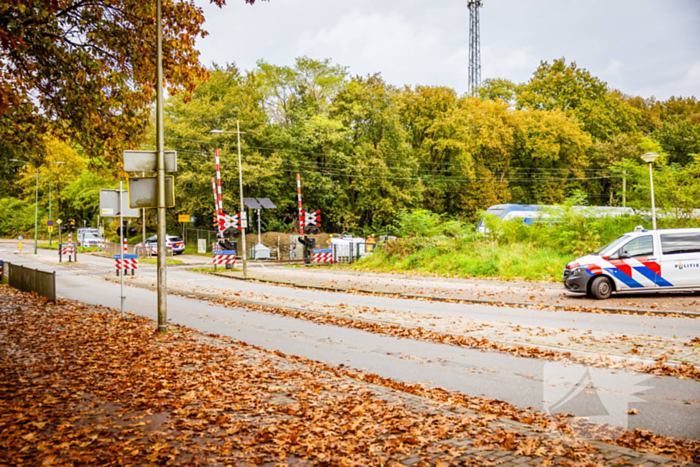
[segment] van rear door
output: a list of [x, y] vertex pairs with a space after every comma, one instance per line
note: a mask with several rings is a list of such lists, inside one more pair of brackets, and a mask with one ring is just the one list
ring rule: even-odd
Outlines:
[[681, 287], [685, 288], [692, 287], [700, 288], [700, 231], [687, 232], [660, 233], [660, 239], [662, 254], [660, 260], [662, 280], [666, 282], [665, 287]]

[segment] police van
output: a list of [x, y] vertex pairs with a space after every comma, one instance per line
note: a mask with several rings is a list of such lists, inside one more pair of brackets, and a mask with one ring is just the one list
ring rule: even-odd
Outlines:
[[625, 234], [611, 243], [591, 254], [575, 260], [566, 265], [563, 276], [564, 287], [572, 293], [583, 293], [595, 299], [607, 299], [614, 293], [649, 291], [700, 290], [700, 229], [672, 229], [648, 231], [638, 226], [634, 232]]

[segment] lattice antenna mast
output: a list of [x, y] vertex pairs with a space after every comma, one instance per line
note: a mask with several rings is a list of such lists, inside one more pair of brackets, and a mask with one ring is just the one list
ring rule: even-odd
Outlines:
[[469, 56], [468, 79], [468, 95], [474, 95], [479, 87], [481, 82], [480, 37], [479, 9], [483, 4], [483, 0], [467, 0], [470, 13], [470, 41]]

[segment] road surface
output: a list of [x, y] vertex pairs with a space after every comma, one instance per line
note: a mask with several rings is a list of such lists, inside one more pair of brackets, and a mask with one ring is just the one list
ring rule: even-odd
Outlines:
[[[168, 299], [169, 321], [207, 332], [225, 335], [262, 347], [333, 364], [342, 364], [405, 382], [420, 382], [430, 386], [506, 401], [521, 408], [532, 407], [546, 411], [571, 413], [601, 423], [631, 428], [641, 428], [665, 435], [700, 439], [700, 382], [672, 377], [658, 377], [565, 364], [560, 362], [516, 357], [508, 354], [474, 350], [427, 342], [396, 338], [347, 328], [318, 324], [277, 315], [253, 312], [246, 309], [217, 306], [205, 301], [172, 295]], [[583, 313], [409, 300], [285, 287], [213, 277], [171, 268], [168, 272], [169, 281], [201, 285], [202, 291], [226, 289], [292, 299], [307, 298], [334, 305], [355, 304], [429, 314], [468, 317], [482, 322], [497, 321], [554, 329], [569, 328], [587, 331], [617, 331], [631, 334], [689, 338], [700, 335], [700, 320], [695, 319]], [[55, 259], [56, 252], [40, 250], [39, 256], [13, 254], [10, 247], [0, 244], [0, 259], [44, 270], [56, 270], [59, 296], [119, 309], [119, 284], [105, 280], [105, 276], [113, 273], [112, 260], [81, 254], [79, 264], [60, 266], [46, 263]], [[126, 309], [156, 320], [156, 293], [150, 290], [128, 286]], [[142, 266], [137, 274], [155, 279], [155, 266]], [[628, 415], [627, 411], [635, 407], [640, 415]]]

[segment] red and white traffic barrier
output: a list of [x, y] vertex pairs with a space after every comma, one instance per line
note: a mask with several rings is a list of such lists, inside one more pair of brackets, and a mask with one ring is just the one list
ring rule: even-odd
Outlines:
[[328, 249], [322, 250], [315, 250], [312, 255], [312, 262], [333, 262], [333, 257], [332, 250]]
[[235, 266], [236, 255], [216, 255], [216, 253], [213, 257], [213, 264], [218, 265], [222, 265], [231, 264]]
[[116, 259], [115, 262], [115, 266], [117, 270], [121, 270], [138, 269], [138, 259]]

